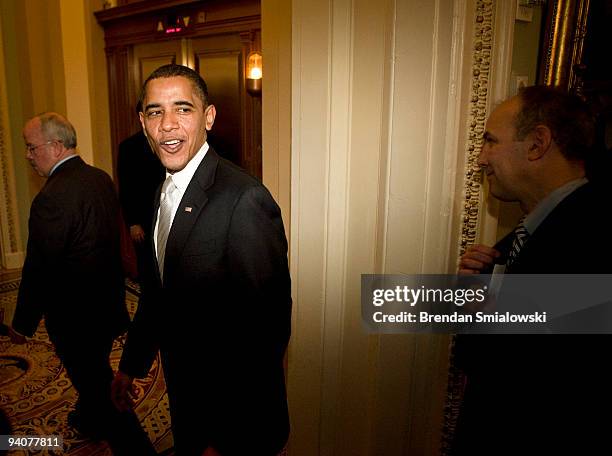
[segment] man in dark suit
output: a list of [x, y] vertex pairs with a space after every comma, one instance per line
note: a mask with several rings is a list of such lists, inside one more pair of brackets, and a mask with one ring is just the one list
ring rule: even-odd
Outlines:
[[150, 147], [145, 135], [141, 131], [119, 143], [117, 167], [117, 173], [119, 188], [119, 197], [122, 209], [123, 218], [129, 230], [130, 237], [135, 249], [139, 279], [145, 275], [142, 271], [153, 263], [152, 252], [149, 247], [151, 240], [151, 221], [153, 214], [153, 206], [156, 191], [165, 178], [165, 169]]
[[[534, 86], [525, 89], [496, 108], [488, 119], [479, 164], [485, 170], [491, 194], [502, 201], [518, 201], [525, 215], [517, 229], [493, 247], [476, 245], [468, 249], [460, 261], [460, 274], [491, 273], [496, 263], [498, 272], [509, 274], [583, 274], [612, 272], [612, 240], [607, 197], [602, 191], [586, 179], [584, 163], [593, 138], [593, 123], [587, 107], [579, 98], [547, 87]], [[582, 454], [591, 454], [589, 448], [597, 448], [597, 454], [610, 453], [609, 428], [611, 424], [609, 390], [612, 381], [608, 361], [612, 347], [608, 335], [467, 335], [456, 338], [456, 364], [466, 375], [466, 386], [453, 446], [453, 454], [555, 454], [579, 447]]]
[[289, 431], [283, 360], [290, 333], [291, 298], [287, 259], [287, 246], [280, 210], [267, 190], [261, 183], [218, 155], [205, 141], [215, 119], [215, 107], [208, 104], [206, 84], [197, 73], [184, 66], [167, 65], [154, 71], [143, 85], [141, 122], [150, 144], [166, 168], [168, 176], [156, 201], [151, 248], [157, 260], [151, 276], [146, 278], [135, 319], [130, 328], [120, 367], [113, 386], [115, 401], [119, 408], [129, 407], [129, 392], [132, 378], [146, 375], [159, 348], [161, 354], [169, 397], [176, 455], [276, 455], [285, 446]]
[[32, 337], [43, 317], [50, 338], [79, 396], [76, 408], [69, 416], [69, 423], [86, 435], [107, 439], [116, 454], [153, 454], [152, 447], [133, 413], [120, 413], [114, 408], [110, 399], [110, 388], [113, 377], [109, 357], [114, 339], [126, 330], [129, 320], [125, 302], [125, 295], [119, 248], [118, 203], [112, 182], [106, 173], [85, 163], [76, 153], [76, 134], [72, 125], [57, 113], [44, 113], [28, 121], [23, 130], [28, 160], [37, 173], [48, 178], [43, 188], [33, 200], [30, 213], [28, 246], [11, 333], [12, 341], [24, 344], [25, 336]]

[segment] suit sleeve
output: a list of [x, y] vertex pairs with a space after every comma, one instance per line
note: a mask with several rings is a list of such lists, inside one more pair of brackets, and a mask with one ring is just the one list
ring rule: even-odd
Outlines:
[[236, 290], [242, 290], [243, 295], [236, 298], [249, 304], [241, 307], [249, 309], [249, 332], [254, 332], [253, 345], [249, 348], [260, 361], [268, 360], [274, 363], [282, 360], [290, 335], [291, 295], [287, 256], [287, 245], [280, 210], [267, 190], [261, 186], [248, 188], [242, 195], [235, 206], [230, 224], [228, 243], [229, 270]]
[[129, 327], [126, 341], [119, 366], [119, 370], [133, 377], [143, 378], [147, 375], [159, 350], [161, 333], [164, 329], [160, 308], [160, 290], [155, 285], [155, 280], [151, 275], [151, 271], [149, 267], [145, 272], [141, 285], [141, 294], [135, 316]]
[[156, 297], [148, 293], [145, 285], [140, 299], [137, 311], [128, 331], [127, 338], [120, 363], [119, 370], [133, 377], [145, 377], [148, 373], [159, 349], [159, 337], [163, 329], [161, 324]]
[[[26, 259], [24, 265], [15, 314], [13, 320], [13, 328], [20, 333], [32, 337], [44, 313], [46, 301], [46, 292], [55, 285], [56, 277], [61, 277], [62, 266], [60, 259], [69, 238], [69, 220], [60, 206], [52, 199], [39, 194], [35, 199], [31, 207], [29, 225], [29, 234]], [[64, 280], [70, 280], [66, 276]]]

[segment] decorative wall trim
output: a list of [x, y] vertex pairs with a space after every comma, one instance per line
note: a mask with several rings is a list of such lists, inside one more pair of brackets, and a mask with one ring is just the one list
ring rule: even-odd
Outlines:
[[21, 249], [21, 241], [19, 221], [16, 202], [16, 191], [12, 153], [12, 146], [9, 131], [8, 107], [6, 97], [5, 64], [2, 39], [0, 29], [0, 223], [0, 266], [11, 269], [21, 267], [23, 261], [24, 253]]
[[[474, 0], [474, 6], [472, 18], [466, 17], [464, 30], [466, 41], [469, 29], [473, 27], [469, 89], [468, 107], [466, 117], [467, 135], [465, 139], [463, 197], [461, 202], [458, 244], [459, 258], [469, 246], [475, 243], [478, 238], [481, 219], [486, 212], [482, 188], [482, 174], [477, 162], [482, 145], [493, 79], [491, 66], [494, 60], [493, 44], [494, 32], [494, 0]], [[451, 454], [451, 446], [462, 401], [465, 377], [455, 364], [455, 338], [451, 337], [449, 349], [450, 354], [447, 389], [447, 395], [444, 408], [444, 417], [440, 455], [445, 456]]]
[[18, 269], [22, 267], [24, 263], [25, 257], [25, 251], [16, 251], [18, 252], [11, 253], [4, 255], [3, 262], [4, 262], [3, 267], [6, 269]]
[[[7, 145], [7, 128], [5, 128], [4, 116], [2, 116], [2, 121], [0, 124], [0, 160], [1, 180], [2, 188], [0, 192], [2, 199], [0, 203], [1, 213], [0, 218], [2, 221], [2, 254], [16, 252], [18, 248], [17, 236], [16, 232], [17, 228], [15, 218], [16, 214], [11, 209], [13, 205], [13, 192], [10, 184], [12, 180], [9, 176], [13, 171], [9, 165], [9, 159], [10, 149]], [[4, 97], [4, 92], [1, 92], [0, 97]], [[0, 105], [5, 101], [2, 98]]]
[[[463, 91], [470, 96], [463, 104], [470, 105], [465, 115], [467, 131], [465, 139], [464, 167], [465, 177], [462, 189], [463, 193], [461, 218], [459, 230], [458, 251], [461, 256], [467, 247], [477, 241], [491, 246], [496, 241], [497, 231], [497, 200], [484, 198], [482, 176], [477, 161], [483, 142], [482, 136], [485, 129], [486, 118], [492, 104], [507, 98], [511, 71], [515, 13], [517, 0], [470, 0], [474, 17], [466, 20], [466, 27], [473, 27], [473, 43], [471, 47], [472, 63], [469, 70], [470, 83]], [[450, 348], [451, 352], [447, 394], [441, 455], [450, 455], [450, 448], [463, 396], [465, 377], [455, 364], [455, 338], [453, 337]], [[465, 53], [470, 51], [467, 45]]]
[[461, 256], [468, 246], [474, 243], [477, 237], [479, 222], [479, 210], [482, 204], [481, 175], [477, 161], [483, 141], [482, 135], [484, 131], [487, 114], [493, 39], [493, 0], [477, 0], [474, 18], [474, 37], [472, 63], [472, 75], [469, 112], [468, 117], [468, 136], [465, 154], [466, 155], [464, 197], [459, 249]]

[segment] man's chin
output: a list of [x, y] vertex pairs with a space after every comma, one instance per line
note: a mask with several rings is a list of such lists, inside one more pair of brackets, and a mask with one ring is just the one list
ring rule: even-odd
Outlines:
[[495, 198], [500, 201], [505, 202], [515, 202], [519, 200], [515, 197], [514, 197], [502, 192], [496, 191], [495, 190], [490, 188], [490, 194]]
[[168, 157], [164, 157], [166, 158], [161, 159], [161, 161], [163, 165], [169, 173], [173, 174], [174, 173], [183, 170], [186, 165], [187, 164], [180, 160], [176, 160], [168, 159]]
[[490, 177], [488, 179], [488, 188], [489, 194], [493, 196], [496, 199], [502, 201], [507, 201], [507, 193], [502, 190], [504, 189], [500, 189], [496, 182]]

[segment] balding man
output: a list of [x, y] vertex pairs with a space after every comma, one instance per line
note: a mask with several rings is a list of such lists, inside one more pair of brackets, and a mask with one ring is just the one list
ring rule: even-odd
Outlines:
[[[585, 178], [585, 163], [591, 147], [594, 130], [588, 107], [577, 97], [543, 86], [534, 86], [525, 89], [496, 108], [487, 121], [483, 147], [478, 162], [486, 174], [490, 193], [499, 200], [519, 202], [524, 215], [516, 229], [494, 246], [477, 245], [469, 248], [460, 261], [460, 274], [491, 273], [496, 264], [496, 271], [508, 274], [584, 274], [612, 272], [611, 227], [605, 195]], [[582, 454], [590, 454], [588, 447], [598, 447], [597, 454], [609, 454], [611, 441], [606, 437], [610, 426], [608, 392], [612, 379], [608, 365], [611, 345], [607, 335], [520, 335], [458, 336], [456, 362], [466, 375], [466, 387], [452, 454], [557, 454], [577, 445], [582, 448]]]
[[30, 213], [27, 252], [11, 333], [12, 342], [23, 343], [26, 335], [32, 338], [43, 316], [48, 334], [79, 396], [75, 410], [69, 414], [68, 421], [83, 434], [92, 437], [107, 439], [116, 455], [154, 454], [151, 444], [133, 414], [117, 412], [110, 401], [110, 386], [113, 376], [109, 358], [114, 338], [126, 330], [129, 320], [126, 305], [119, 243], [118, 202], [111, 179], [106, 173], [85, 163], [76, 153], [76, 133], [70, 122], [60, 115], [52, 112], [36, 116], [26, 123], [23, 132], [27, 152], [26, 157], [35, 171], [48, 180], [33, 200]]

